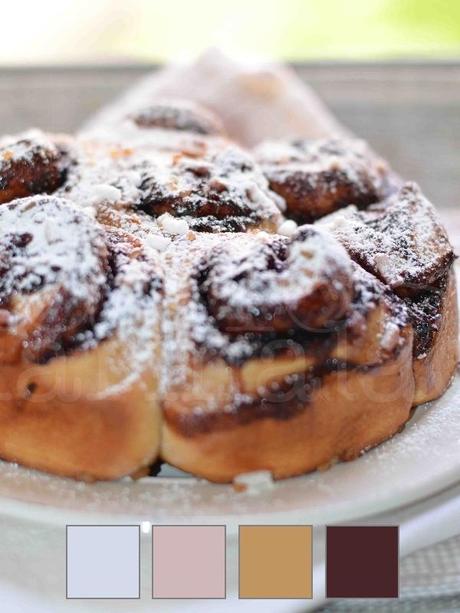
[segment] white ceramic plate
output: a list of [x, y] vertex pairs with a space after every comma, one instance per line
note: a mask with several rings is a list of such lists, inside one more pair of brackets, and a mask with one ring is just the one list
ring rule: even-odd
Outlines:
[[110, 483], [85, 484], [44, 474], [7, 463], [0, 463], [0, 507], [3, 512], [22, 518], [62, 524], [77, 520], [100, 523], [152, 521], [160, 522], [226, 523], [231, 532], [239, 523], [294, 522], [318, 524], [355, 519], [405, 505], [440, 491], [460, 480], [460, 377], [456, 376], [451, 386], [441, 399], [419, 408], [403, 432], [354, 461], [337, 465], [329, 470], [279, 482], [270, 489], [255, 494], [235, 492], [231, 486], [213, 484], [190, 477], [148, 477], [135, 482], [128, 479]]

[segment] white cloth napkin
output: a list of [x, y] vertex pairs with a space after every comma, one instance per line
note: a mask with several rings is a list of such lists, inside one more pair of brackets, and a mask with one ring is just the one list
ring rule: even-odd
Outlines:
[[245, 62], [241, 63], [228, 57], [216, 50], [209, 50], [191, 64], [168, 66], [146, 77], [120, 97], [89, 119], [80, 132], [87, 136], [104, 137], [107, 133], [111, 134], [111, 125], [116, 124], [120, 130], [120, 121], [133, 111], [160, 99], [186, 98], [202, 104], [213, 110], [221, 117], [230, 136], [244, 145], [252, 146], [264, 139], [275, 138], [317, 138], [343, 134], [348, 132], [324, 105], [315, 92], [288, 67], [272, 63]]

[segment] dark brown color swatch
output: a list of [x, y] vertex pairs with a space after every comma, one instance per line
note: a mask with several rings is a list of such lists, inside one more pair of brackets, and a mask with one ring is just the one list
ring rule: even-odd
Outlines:
[[326, 593], [328, 598], [398, 598], [399, 548], [399, 534], [397, 526], [343, 526], [341, 527], [327, 527]]

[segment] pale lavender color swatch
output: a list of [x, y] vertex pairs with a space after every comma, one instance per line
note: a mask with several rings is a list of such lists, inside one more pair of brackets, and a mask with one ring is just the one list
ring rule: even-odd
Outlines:
[[225, 584], [225, 526], [153, 526], [153, 598], [225, 598], [226, 593]]
[[139, 579], [140, 575], [140, 533], [139, 526], [110, 526], [75, 525], [67, 527], [67, 598], [131, 598], [138, 599], [140, 595]]

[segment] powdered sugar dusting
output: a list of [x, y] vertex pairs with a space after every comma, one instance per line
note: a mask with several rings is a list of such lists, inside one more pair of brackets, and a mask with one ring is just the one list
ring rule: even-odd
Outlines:
[[104, 303], [99, 319], [94, 327], [93, 334], [83, 345], [83, 350], [116, 334], [123, 349], [123, 356], [117, 355], [115, 359], [119, 360], [123, 357], [123, 370], [129, 364], [128, 374], [122, 381], [117, 383], [116, 390], [112, 387], [104, 390], [103, 395], [114, 394], [135, 381], [146, 370], [150, 370], [155, 365], [159, 340], [159, 326], [161, 311], [161, 303], [162, 275], [158, 260], [152, 254], [148, 255], [141, 252], [138, 256], [134, 256], [130, 238], [117, 233], [108, 239], [113, 252], [116, 272], [109, 295]]
[[219, 118], [207, 109], [189, 100], [160, 98], [155, 100], [147, 99], [144, 105], [136, 104], [134, 108], [109, 121], [95, 123], [91, 129], [85, 131], [85, 136], [114, 143], [128, 144], [137, 148], [148, 147], [154, 145], [157, 149], [176, 150], [184, 148], [190, 148], [203, 137], [211, 138], [223, 135], [225, 131]]
[[[256, 309], [263, 305], [289, 305], [306, 296], [325, 280], [327, 275], [333, 276], [337, 268], [350, 278], [352, 274], [351, 262], [344, 248], [337, 242], [325, 234], [308, 229], [308, 234], [304, 237], [301, 230], [291, 240], [262, 233], [250, 240], [227, 243], [226, 248], [231, 250], [227, 257], [217, 259], [208, 281], [219, 285], [219, 296], [223, 303], [222, 309], [231, 312], [241, 309]], [[274, 270], [270, 264], [277, 249], [281, 250], [288, 249], [288, 254], [282, 269]], [[343, 287], [338, 287], [337, 291], [343, 291]]]
[[36, 153], [41, 154], [44, 158], [44, 151], [51, 149], [57, 154], [57, 148], [51, 139], [41, 130], [35, 128], [24, 131], [18, 135], [5, 135], [0, 138], [0, 160], [9, 161], [13, 159], [32, 162], [32, 154]]
[[432, 283], [445, 271], [452, 261], [453, 252], [446, 233], [433, 206], [423, 195], [415, 184], [408, 183], [400, 191], [378, 207], [364, 211], [359, 211], [354, 207], [349, 207], [324, 218], [316, 223], [332, 233], [348, 250], [357, 261], [393, 288], [414, 284], [420, 286]]
[[166, 233], [174, 235], [186, 234], [188, 232], [189, 228], [188, 222], [184, 219], [178, 219], [174, 217], [168, 213], [165, 213], [158, 218], [158, 222], [160, 226]]
[[296, 222], [292, 220], [284, 220], [286, 221], [282, 222], [278, 228], [278, 233], [285, 236], [290, 237], [294, 235], [297, 230], [298, 226]]
[[[12, 309], [21, 295], [20, 312], [13, 311], [9, 323], [9, 333], [23, 335], [21, 326], [26, 312], [26, 300], [32, 314], [40, 299], [42, 312], [50, 314], [36, 322], [30, 339], [27, 331], [23, 341], [31, 359], [41, 359], [79, 349], [88, 350], [116, 334], [130, 363], [129, 375], [118, 386], [129, 385], [147, 365], [158, 342], [158, 330], [161, 282], [161, 273], [153, 251], [148, 255], [130, 235], [100, 225], [69, 201], [55, 196], [35, 196], [17, 200], [0, 208], [0, 265], [2, 269], [0, 280], [0, 294], [5, 305], [13, 297]], [[113, 389], [105, 389], [104, 394], [114, 393]]]
[[[168, 249], [161, 254], [165, 274], [162, 325], [162, 391], [184, 383], [190, 374], [191, 364], [207, 355], [219, 357], [231, 364], [242, 361], [254, 355], [254, 338], [243, 330], [238, 333], [231, 334], [220, 328], [219, 323], [209, 311], [209, 306], [203, 296], [211, 291], [209, 285], [213, 280], [207, 271], [207, 265], [217, 257], [217, 266], [213, 271], [219, 284], [221, 307], [233, 315], [241, 310], [245, 312], [261, 308], [266, 304], [278, 306], [284, 302], [288, 304], [312, 290], [324, 274], [330, 275], [335, 264], [345, 276], [340, 277], [340, 284], [347, 274], [354, 279], [354, 267], [344, 249], [330, 237], [314, 232], [311, 238], [292, 245], [292, 268], [277, 273], [281, 279], [272, 276], [263, 249], [276, 242], [283, 244], [289, 240], [283, 237], [262, 232], [256, 234], [222, 234], [198, 233], [192, 242], [188, 236], [177, 237]], [[366, 284], [360, 284], [360, 297], [365, 311], [376, 297], [373, 293], [366, 295]], [[244, 281], [247, 267], [257, 271], [257, 275], [249, 275], [249, 288]], [[347, 291], [340, 285], [337, 289], [339, 296]], [[220, 260], [218, 255], [223, 251], [230, 256]], [[293, 319], [290, 327], [304, 324]], [[309, 250], [307, 259], [301, 252], [303, 248]], [[261, 247], [260, 261], [256, 258]], [[203, 411], [213, 407], [201, 407]]]
[[233, 486], [236, 491], [247, 493], [249, 495], [254, 495], [269, 491], [273, 489], [275, 485], [274, 482], [273, 477], [270, 471], [256, 471], [254, 472], [241, 474], [236, 476], [233, 482]]
[[268, 182], [249, 154], [226, 140], [204, 139], [195, 143], [193, 148], [165, 150], [153, 144], [140, 148], [125, 147], [115, 144], [76, 140], [70, 149], [74, 163], [69, 167], [65, 183], [58, 192], [82, 207], [96, 207], [101, 203], [110, 203], [115, 207], [136, 211], [144, 211], [151, 217], [159, 217], [165, 213], [182, 218], [192, 229], [212, 231], [232, 231], [266, 223], [276, 225], [281, 218], [280, 213], [283, 203], [281, 198], [269, 190]]
[[53, 197], [40, 197], [36, 196], [18, 200], [0, 208], [0, 240], [1, 262], [4, 273], [1, 279], [1, 291], [3, 295], [9, 296], [15, 293], [29, 293], [40, 287], [52, 285], [65, 286], [74, 296], [88, 298], [88, 292], [99, 293], [106, 282], [100, 257], [106, 252], [102, 233], [82, 213], [67, 201]]
[[145, 155], [138, 165], [143, 175], [141, 208], [150, 214], [155, 215], [156, 210], [185, 218], [192, 229], [210, 231], [229, 231], [242, 230], [255, 225], [266, 223], [275, 224], [280, 218], [279, 206], [281, 202], [280, 198], [269, 190], [267, 181], [249, 154], [232, 144], [221, 144], [217, 147], [204, 142], [200, 153], [184, 151], [173, 153], [167, 152]]
[[189, 361], [191, 356], [198, 358], [199, 351], [198, 347], [205, 341], [208, 348], [217, 352], [228, 351], [241, 356], [250, 352], [251, 346], [249, 341], [244, 338], [230, 343], [227, 336], [221, 333], [215, 325], [199, 295], [198, 288], [194, 277], [202, 261], [211, 250], [220, 244], [229, 242], [235, 239], [243, 245], [251, 240], [251, 236], [244, 234], [220, 234], [198, 233], [193, 241], [186, 235], [179, 236], [168, 250], [162, 254], [163, 266], [166, 272], [164, 279], [164, 293], [162, 327], [162, 348], [163, 352], [162, 363], [162, 389], [164, 390], [185, 380], [189, 371]]
[[134, 157], [131, 149], [117, 148], [104, 144], [76, 140], [71, 144], [71, 155], [74, 162], [68, 170], [66, 181], [57, 193], [61, 194], [77, 205], [83, 207], [96, 207], [100, 204], [110, 203], [114, 207], [130, 206], [140, 199], [140, 189], [141, 175], [134, 167]]
[[153, 232], [146, 235], [144, 239], [144, 245], [149, 248], [155, 249], [157, 251], [164, 251], [171, 243], [171, 239], [168, 237]]

